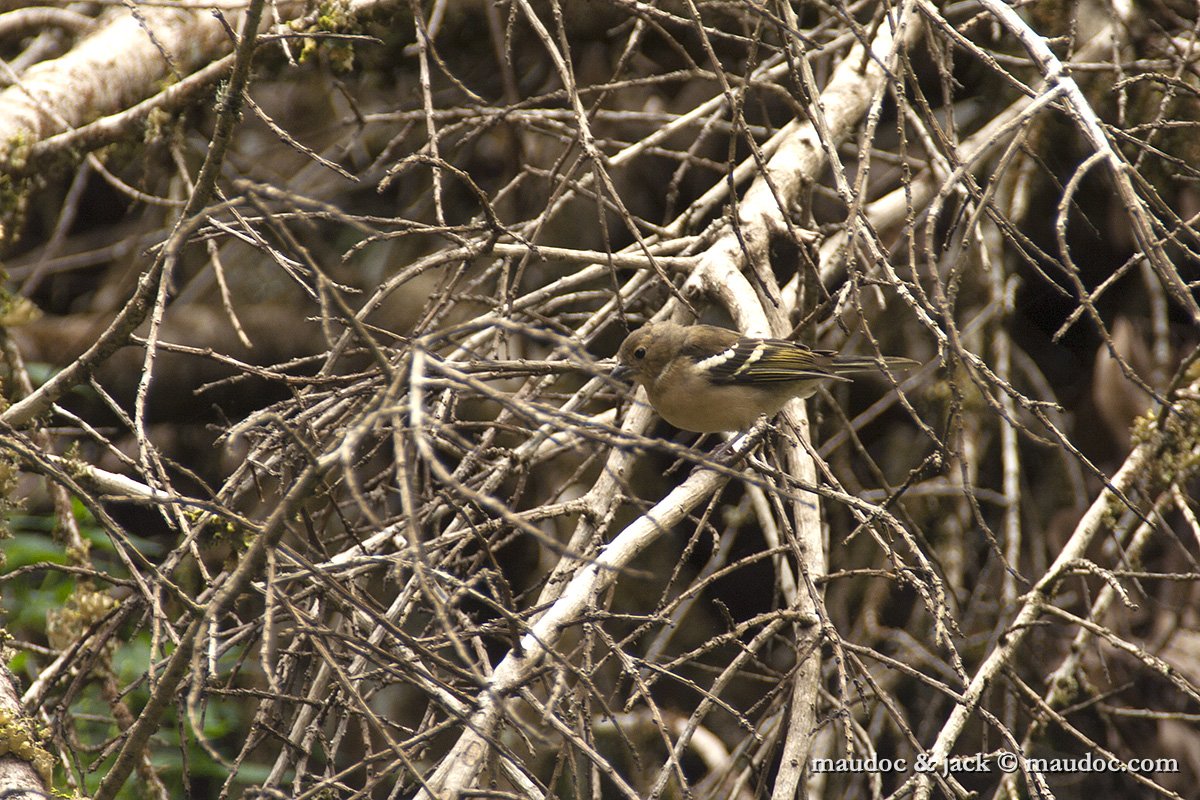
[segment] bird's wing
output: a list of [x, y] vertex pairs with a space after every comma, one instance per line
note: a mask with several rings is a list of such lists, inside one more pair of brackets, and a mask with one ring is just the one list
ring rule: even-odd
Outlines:
[[719, 383], [770, 383], [837, 378], [827, 370], [833, 354], [825, 351], [813, 351], [796, 343], [784, 340], [739, 338], [726, 349], [718, 353], [689, 353], [698, 365], [707, 369], [713, 381]]

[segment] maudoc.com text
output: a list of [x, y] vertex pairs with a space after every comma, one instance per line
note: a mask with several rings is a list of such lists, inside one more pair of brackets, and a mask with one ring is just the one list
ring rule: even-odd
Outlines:
[[1007, 752], [956, 756], [938, 761], [923, 753], [913, 759], [880, 757], [829, 759], [820, 757], [809, 762], [810, 771], [817, 773], [897, 773], [906, 772], [951, 774], [1000, 772], [1011, 773], [1019, 771], [1044, 774], [1096, 772], [1177, 773], [1180, 769], [1178, 760], [1171, 758], [1118, 760], [1090, 754], [1068, 757], [1030, 758]]

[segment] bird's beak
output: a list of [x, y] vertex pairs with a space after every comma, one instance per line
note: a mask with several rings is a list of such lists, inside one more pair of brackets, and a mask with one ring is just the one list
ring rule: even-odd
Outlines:
[[613, 369], [610, 374], [611, 377], [616, 380], [629, 382], [633, 370], [627, 365], [618, 363]]

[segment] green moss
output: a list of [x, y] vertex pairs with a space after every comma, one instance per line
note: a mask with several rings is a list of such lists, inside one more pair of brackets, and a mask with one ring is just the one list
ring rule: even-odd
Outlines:
[[0, 172], [0, 244], [12, 244], [16, 241], [28, 208], [29, 184], [27, 180], [14, 178], [11, 174]]
[[63, 456], [63, 467], [65, 472], [73, 478], [77, 479], [84, 478], [88, 475], [89, 465], [80, 455], [79, 446], [79, 442], [72, 442], [67, 448]]
[[83, 539], [79, 546], [69, 545], [65, 548], [65, 553], [70, 563], [78, 565], [86, 565], [90, 563], [91, 543], [87, 539]]
[[1118, 526], [1121, 516], [1125, 509], [1124, 503], [1114, 494], [1107, 494], [1105, 505], [1099, 524], [1103, 529], [1114, 530]]
[[41, 745], [43, 738], [42, 732], [36, 729], [29, 719], [15, 714], [9, 709], [0, 708], [0, 757], [12, 756], [30, 763], [37, 772], [46, 786], [51, 786], [53, 782], [54, 759]]
[[[92, 626], [101, 620], [120, 604], [117, 600], [105, 592], [96, 591], [89, 586], [81, 584], [60, 609], [51, 610], [47, 614], [46, 632], [49, 642], [54, 649], [63, 650], [70, 646]], [[115, 643], [109, 643], [115, 647]]]
[[150, 145], [166, 142], [170, 140], [172, 132], [172, 126], [177, 117], [160, 108], [151, 109], [144, 122], [143, 143]]
[[[351, 33], [359, 31], [359, 22], [351, 12], [348, 0], [322, 0], [318, 8], [316, 17], [311, 25], [298, 28], [302, 32], [323, 33]], [[319, 37], [305, 38], [299, 57], [300, 64], [305, 62], [319, 53], [324, 55], [331, 67], [338, 72], [347, 72], [353, 69], [355, 53], [353, 44], [340, 40], [323, 40]]]
[[0, 287], [0, 327], [12, 327], [26, 324], [41, 317], [43, 312], [28, 298], [13, 293], [5, 287]]
[[27, 131], [21, 131], [9, 139], [0, 149], [0, 161], [3, 161], [8, 170], [21, 171], [26, 168], [29, 154], [32, 143], [32, 139]]
[[[10, 520], [14, 512], [20, 508], [20, 502], [16, 497], [17, 483], [19, 475], [19, 467], [16, 460], [5, 452], [0, 451], [0, 540], [6, 539], [12, 536], [10, 525]], [[4, 550], [0, 549], [0, 569], [6, 564], [6, 556]]]
[[1175, 407], [1168, 413], [1150, 412], [1136, 419], [1131, 429], [1131, 440], [1137, 446], [1149, 446], [1155, 454], [1147, 466], [1152, 471], [1151, 486], [1164, 487], [1186, 481], [1195, 475], [1200, 465], [1200, 402], [1190, 398], [1176, 399]]

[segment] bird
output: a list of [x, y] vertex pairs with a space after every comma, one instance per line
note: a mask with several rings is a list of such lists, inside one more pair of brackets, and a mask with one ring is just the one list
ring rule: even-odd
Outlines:
[[[792, 398], [808, 398], [826, 381], [847, 381], [845, 374], [880, 369], [880, 360], [872, 357], [842, 356], [832, 351], [814, 350], [797, 342], [780, 339], [746, 337], [733, 330], [705, 324], [684, 325], [672, 322], [648, 322], [628, 335], [619, 349], [614, 378], [629, 379], [645, 388], [652, 407], [665, 420], [681, 430], [704, 433], [747, 430], [761, 415], [773, 416]], [[919, 364], [909, 359], [888, 357], [881, 360], [887, 368], [906, 368]]]

